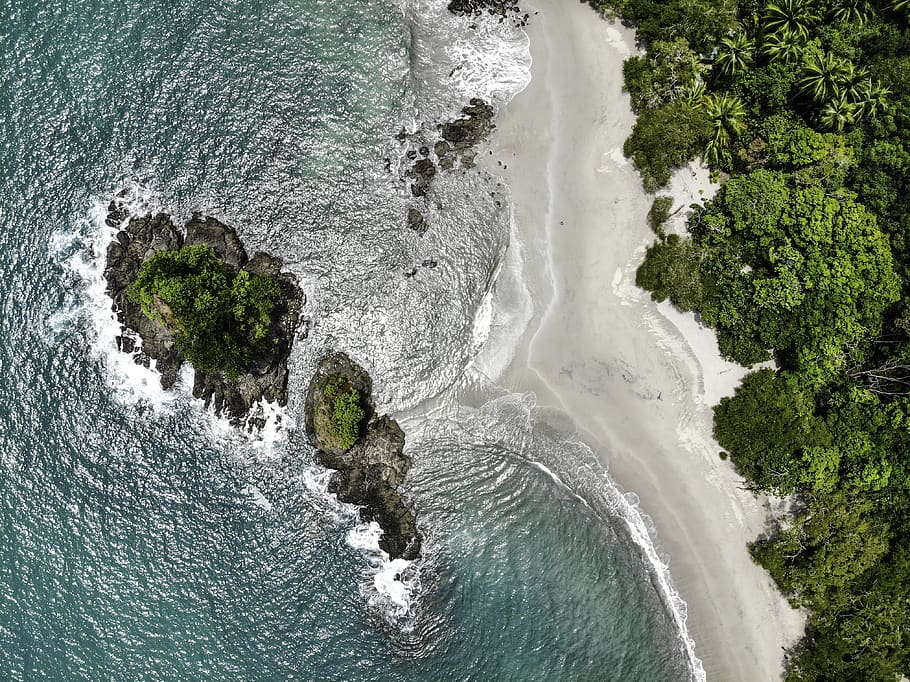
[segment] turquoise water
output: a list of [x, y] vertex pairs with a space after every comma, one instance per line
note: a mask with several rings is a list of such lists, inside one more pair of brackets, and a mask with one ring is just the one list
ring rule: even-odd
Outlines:
[[[446, 268], [445, 235], [419, 242], [403, 230], [404, 187], [384, 171], [385, 159], [400, 152], [392, 138], [411, 114], [410, 33], [398, 8], [382, 0], [270, 2], [0, 2], [0, 664], [2, 679], [99, 680], [682, 680], [679, 642], [643, 561], [604, 511], [527, 461], [558, 454], [551, 440], [492, 437], [486, 421], [416, 419], [407, 428], [415, 466], [408, 488], [428, 537], [428, 557], [410, 571], [408, 610], [395, 614], [374, 585], [382, 562], [361, 543], [355, 513], [332, 502], [299, 430], [269, 448], [227, 431], [182, 393], [168, 405], [129, 386], [130, 377], [116, 374], [73, 260], [98, 266], [98, 206], [124, 183], [181, 216], [200, 209], [235, 223], [251, 245], [280, 253], [305, 284], [316, 327], [295, 360], [287, 425], [295, 421], [308, 371], [324, 348], [389, 349], [376, 363], [379, 388], [396, 372], [414, 381], [386, 399], [390, 407], [417, 405], [460, 371], [475, 309], [503, 244], [494, 224], [477, 221], [462, 232], [477, 235], [463, 269]], [[439, 279], [406, 284], [399, 271], [430, 244], [441, 250]]]

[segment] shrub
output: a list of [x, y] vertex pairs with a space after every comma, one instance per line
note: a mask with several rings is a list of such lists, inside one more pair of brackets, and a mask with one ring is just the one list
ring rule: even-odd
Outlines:
[[644, 111], [638, 119], [629, 138], [625, 141], [623, 149], [625, 156], [631, 158], [642, 175], [644, 188], [650, 192], [655, 192], [669, 182], [672, 170], [685, 164], [702, 152], [713, 131], [713, 126], [706, 113], [699, 108], [694, 108], [678, 103]]
[[273, 312], [281, 294], [281, 288], [276, 278], [263, 275], [252, 275], [246, 271], [236, 272], [217, 257], [208, 245], [196, 245], [174, 250], [161, 250], [144, 263], [137, 278], [128, 289], [130, 297], [141, 304], [143, 312], [150, 318], [159, 321], [175, 332], [178, 347], [185, 357], [203, 372], [222, 373], [229, 378], [234, 378], [247, 367], [253, 354], [258, 351], [267, 350]]
[[336, 446], [342, 450], [348, 450], [356, 443], [359, 438], [361, 426], [366, 414], [361, 405], [361, 395], [359, 391], [348, 384], [347, 380], [340, 376], [333, 376], [328, 379], [323, 390], [325, 397], [330, 404], [328, 429], [330, 435], [334, 440]]
[[648, 223], [651, 229], [662, 238], [663, 234], [662, 226], [666, 223], [670, 216], [670, 209], [672, 208], [673, 198], [669, 196], [657, 196], [654, 200], [647, 216]]
[[624, 88], [630, 95], [632, 109], [637, 114], [649, 109], [674, 102], [688, 89], [692, 87], [703, 69], [696, 56], [690, 49], [685, 39], [678, 39], [671, 41], [659, 41], [652, 44], [649, 48], [647, 56], [634, 56], [626, 59], [623, 65]]
[[653, 300], [661, 302], [669, 298], [676, 307], [684, 311], [698, 310], [703, 302], [705, 294], [700, 271], [701, 256], [691, 239], [672, 234], [664, 242], [657, 242], [648, 247], [645, 259], [636, 273], [636, 285], [649, 291]]

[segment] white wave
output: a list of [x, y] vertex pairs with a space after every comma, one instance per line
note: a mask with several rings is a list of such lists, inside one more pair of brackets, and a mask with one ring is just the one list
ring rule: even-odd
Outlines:
[[693, 680], [705, 681], [705, 672], [701, 660], [695, 655], [695, 643], [687, 629], [687, 605], [673, 585], [668, 563], [659, 551], [656, 528], [650, 518], [641, 510], [637, 496], [623, 493], [600, 462], [600, 458], [580, 437], [565, 430], [566, 424], [553, 424], [538, 410], [536, 396], [532, 393], [519, 394], [511, 393], [490, 400], [477, 409], [454, 405], [425, 419], [408, 433], [417, 436], [418, 442], [410, 445], [426, 452], [434, 450], [432, 444], [420, 440], [443, 438], [442, 442], [476, 442], [478, 434], [482, 434], [482, 443], [496, 446], [520, 460], [538, 469], [602, 518], [615, 518], [621, 521], [650, 571], [658, 595], [674, 625]]
[[473, 29], [467, 40], [455, 40], [449, 44], [446, 51], [454, 70], [451, 81], [453, 87], [468, 97], [479, 97], [502, 106], [527, 87], [531, 80], [530, 63], [530, 42], [525, 32], [512, 26], [511, 21], [499, 22], [491, 18], [487, 20], [480, 19], [473, 22], [478, 28]]
[[695, 642], [688, 630], [687, 623], [688, 614], [687, 605], [673, 584], [668, 563], [661, 558], [656, 542], [656, 530], [649, 516], [640, 508], [638, 496], [631, 494], [617, 496], [624, 503], [620, 508], [620, 513], [633, 540], [644, 554], [652, 569], [661, 593], [670, 606], [669, 612], [678, 630], [679, 636], [684, 648], [693, 677], [698, 682], [705, 682], [706, 674], [702, 662], [695, 653]]
[[[183, 368], [173, 389], [167, 391], [162, 389], [154, 360], [147, 367], [135, 362], [142, 340], [135, 336], [137, 351], [129, 354], [120, 352], [116, 339], [125, 332], [113, 309], [104, 273], [107, 248], [123, 225], [111, 227], [106, 224], [107, 202], [95, 197], [86, 217], [78, 221], [72, 230], [54, 235], [49, 245], [52, 255], [76, 281], [75, 300], [70, 301], [71, 307], [52, 316], [45, 322], [54, 334], [59, 334], [76, 322], [87, 321], [90, 340], [90, 353], [104, 368], [105, 381], [116, 399], [125, 404], [140, 404], [159, 412], [171, 411], [175, 404], [191, 399], [192, 376], [187, 367]], [[161, 207], [150, 192], [137, 185], [126, 185], [127, 195], [122, 198], [128, 221], [130, 215], [158, 211]]]
[[[468, 369], [469, 376], [474, 377], [478, 374], [492, 381], [496, 381], [510, 364], [533, 315], [533, 307], [524, 272], [525, 262], [522, 254], [525, 247], [516, 223], [513, 204], [509, 199], [510, 221], [510, 245], [500, 263], [500, 267], [492, 280], [494, 284], [490, 291], [489, 306], [489, 322], [482, 337], [475, 331], [474, 342], [476, 354]], [[485, 328], [477, 323], [484, 319], [479, 312], [475, 320], [475, 330]], [[481, 311], [486, 312], [481, 306]]]
[[375, 521], [368, 524], [359, 524], [349, 531], [346, 537], [348, 545], [360, 551], [370, 564], [370, 568], [365, 572], [366, 578], [360, 588], [362, 595], [370, 606], [378, 608], [385, 621], [405, 630], [409, 629], [416, 596], [420, 588], [419, 573], [414, 562], [402, 559], [390, 559], [388, 554], [380, 549], [379, 544], [382, 531]]
[[377, 611], [385, 622], [405, 631], [411, 629], [414, 610], [420, 590], [420, 583], [417, 562], [391, 558], [378, 546], [382, 531], [377, 522], [363, 523], [359, 521], [359, 507], [339, 502], [335, 496], [328, 492], [328, 484], [334, 472], [317, 466], [304, 468], [300, 478], [305, 488], [324, 505], [336, 526], [354, 525], [346, 532], [346, 543], [359, 552], [366, 562], [363, 572], [364, 579], [360, 585], [360, 593], [367, 605]]
[[527, 86], [531, 79], [530, 41], [526, 33], [510, 19], [500, 22], [498, 18], [486, 14], [476, 17], [456, 16], [447, 10], [448, 0], [398, 0], [399, 7], [412, 28], [412, 78], [419, 92], [416, 103], [424, 119], [452, 117], [472, 98], [479, 97], [497, 107], [504, 105]]
[[474, 354], [478, 353], [483, 347], [489, 336], [493, 319], [493, 292], [489, 291], [483, 298], [476, 312], [472, 332], [472, 350]]

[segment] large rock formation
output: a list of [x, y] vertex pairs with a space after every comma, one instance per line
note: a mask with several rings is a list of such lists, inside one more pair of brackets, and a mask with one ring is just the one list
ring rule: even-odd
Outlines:
[[[329, 490], [343, 502], [362, 506], [361, 517], [364, 521], [376, 521], [383, 532], [379, 542], [380, 548], [392, 558], [414, 559], [419, 555], [422, 541], [413, 512], [407, 507], [397, 489], [410, 467], [412, 461], [403, 453], [404, 434], [396, 422], [387, 416], [377, 416], [371, 394], [372, 384], [369, 374], [344, 354], [335, 352], [322, 360], [311, 382], [306, 401], [306, 428], [308, 436], [315, 447], [321, 464], [335, 471], [330, 481]], [[347, 450], [340, 448], [328, 430], [329, 414], [332, 408], [332, 399], [325, 390], [330, 380], [343, 383], [345, 390], [352, 388], [358, 392], [365, 415], [357, 442]]]
[[522, 11], [515, 0], [451, 0], [447, 9], [455, 15], [479, 17], [485, 12], [494, 17], [498, 17], [500, 23], [509, 18], [516, 27], [526, 27], [530, 16]]
[[[153, 359], [163, 388], [171, 388], [175, 382], [184, 358], [177, 346], [174, 332], [166, 325], [145, 315], [139, 303], [129, 298], [128, 288], [138, 275], [143, 262], [162, 249], [179, 249], [185, 245], [208, 244], [217, 256], [235, 271], [245, 270], [253, 274], [267, 274], [277, 278], [282, 291], [270, 335], [275, 341], [271, 348], [253, 357], [246, 371], [231, 381], [221, 375], [195, 371], [193, 395], [212, 405], [218, 413], [226, 412], [235, 423], [242, 422], [254, 404], [262, 399], [283, 405], [287, 403], [288, 361], [304, 298], [295, 277], [289, 273], [281, 272], [282, 260], [259, 251], [250, 260], [234, 229], [212, 218], [193, 217], [181, 233], [166, 213], [132, 218], [124, 230], [119, 231], [108, 249], [105, 276], [118, 318], [125, 329], [118, 342], [122, 351], [136, 354], [136, 361], [148, 366]], [[126, 217], [119, 196], [110, 203], [107, 225], [117, 228]]]

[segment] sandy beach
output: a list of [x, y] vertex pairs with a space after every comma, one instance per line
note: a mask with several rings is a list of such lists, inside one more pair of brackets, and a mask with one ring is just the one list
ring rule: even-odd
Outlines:
[[[514, 251], [498, 284], [494, 336], [523, 314], [512, 309], [524, 288], [531, 302], [530, 320], [509, 364], [490, 362], [487, 367], [509, 391], [535, 391], [541, 405], [560, 408], [572, 417], [582, 437], [595, 449], [621, 488], [635, 494], [656, 528], [656, 544], [669, 563], [674, 585], [688, 606], [688, 627], [709, 680], [766, 681], [781, 678], [783, 650], [801, 634], [804, 619], [777, 592], [767, 574], [750, 560], [746, 547], [764, 528], [770, 503], [745, 491], [730, 463], [721, 460], [711, 435], [712, 405], [733, 390], [746, 371], [719, 358], [713, 333], [666, 304], [657, 305], [634, 285], [634, 274], [653, 235], [644, 221], [652, 199], [643, 192], [638, 175], [621, 151], [635, 120], [622, 91], [622, 60], [635, 51], [632, 31], [600, 19], [586, 4], [527, 0], [522, 7], [531, 14], [532, 83], [501, 113], [489, 163], [512, 187], [515, 210]], [[679, 172], [673, 182], [674, 210], [711, 193], [705, 170], [695, 167]]]

